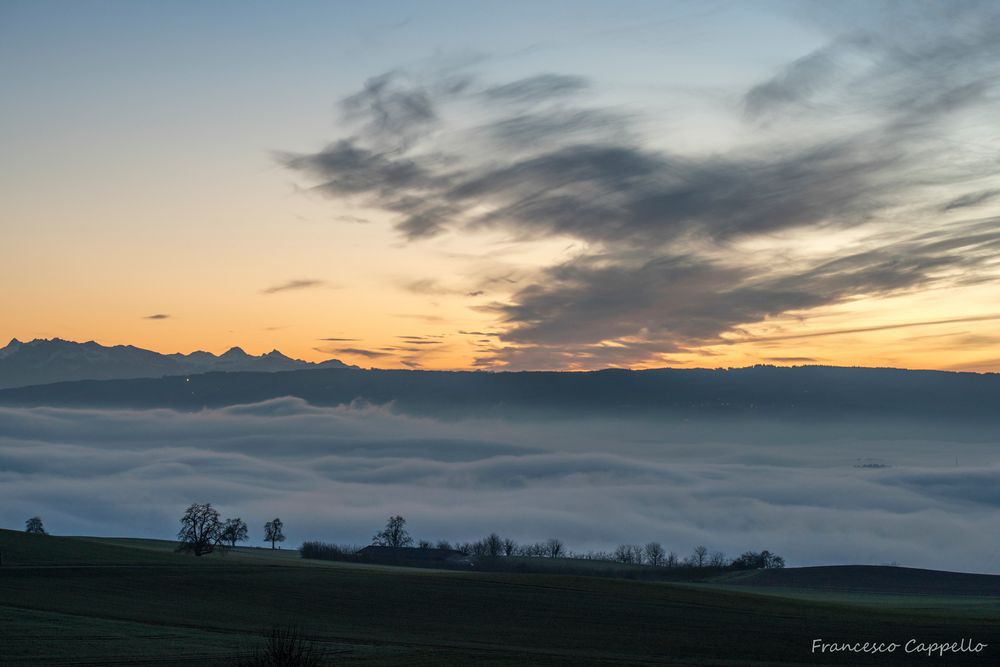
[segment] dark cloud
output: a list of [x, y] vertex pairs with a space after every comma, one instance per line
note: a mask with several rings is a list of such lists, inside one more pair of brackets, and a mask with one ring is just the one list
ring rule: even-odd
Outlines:
[[143, 319], [150, 320], [162, 320], [169, 319], [172, 315], [162, 313], [152, 314], [153, 315], [144, 316]]
[[361, 339], [353, 338], [347, 338], [331, 337], [326, 338], [321, 338], [317, 340], [329, 342], [356, 342]]
[[940, 209], [945, 212], [957, 209], [977, 206], [994, 200], [1000, 196], [1000, 189], [988, 189], [969, 193], [953, 199], [945, 203]]
[[[855, 26], [746, 91], [742, 103], [753, 139], [713, 153], [683, 153], [643, 139], [637, 112], [590, 105], [589, 84], [584, 79], [549, 74], [477, 89], [470, 81], [456, 93], [437, 83], [407, 82], [400, 74], [372, 80], [348, 105], [365, 130], [315, 153], [283, 156], [284, 164], [314, 182], [316, 190], [333, 197], [349, 197], [396, 215], [395, 228], [408, 240], [480, 230], [500, 231], [516, 242], [558, 238], [579, 242], [577, 256], [519, 277], [520, 289], [475, 308], [496, 314], [506, 348], [491, 358], [499, 364], [588, 365], [637, 363], [688, 350], [768, 318], [867, 297], [992, 280], [989, 268], [1000, 246], [995, 220], [937, 221], [929, 211], [950, 212], [993, 201], [1000, 191], [980, 185], [1000, 172], [994, 152], [972, 150], [967, 140], [950, 138], [954, 129], [998, 120], [993, 100], [1000, 80], [1000, 12], [992, 5], [960, 3], [922, 16], [903, 7], [891, 33]], [[865, 240], [796, 259], [768, 246], [776, 240], [845, 231]], [[488, 120], [468, 130], [449, 127], [449, 141], [434, 134], [445, 116], [439, 111], [459, 96]], [[409, 287], [430, 293], [441, 288], [432, 281], [419, 281]], [[483, 282], [455, 292], [481, 296]], [[781, 122], [781, 137], [757, 130]], [[763, 249], [747, 253], [747, 243]]]
[[362, 121], [364, 131], [370, 136], [390, 139], [402, 144], [409, 142], [427, 128], [438, 121], [430, 93], [416, 85], [406, 82], [399, 72], [391, 72], [366, 81], [362, 91], [343, 100], [341, 105], [347, 120]]
[[306, 279], [299, 279], [289, 281], [263, 289], [260, 293], [267, 294], [272, 294], [287, 291], [305, 289], [323, 286], [325, 282], [320, 280]]
[[536, 147], [541, 143], [559, 143], [571, 139], [579, 141], [592, 141], [595, 136], [603, 136], [609, 139], [624, 139], [630, 136], [627, 116], [612, 111], [593, 109], [546, 109], [531, 113], [523, 113], [495, 121], [481, 129], [496, 140], [513, 147]]
[[[882, 295], [952, 279], [949, 272], [957, 268], [971, 271], [988, 264], [1000, 249], [1000, 225], [978, 221], [964, 226], [922, 234], [877, 248], [847, 255], [810, 267], [764, 273], [754, 268], [719, 265], [690, 256], [658, 258], [630, 264], [583, 257], [546, 270], [539, 281], [514, 293], [510, 303], [490, 306], [509, 327], [500, 338], [517, 346], [501, 351], [496, 357], [520, 368], [543, 362], [547, 356], [569, 366], [573, 358], [595, 365], [626, 365], [654, 357], [655, 353], [680, 352], [700, 343], [745, 342], [748, 338], [723, 339], [719, 336], [746, 322], [756, 322], [784, 313], [840, 302], [857, 295]], [[870, 327], [788, 336], [803, 338], [966, 321], [984, 321], [997, 318], [993, 314], [939, 321]], [[540, 347], [529, 354], [522, 347], [527, 345]], [[938, 271], [944, 271], [946, 278], [937, 278]], [[772, 336], [754, 341], [779, 339]], [[550, 361], [545, 367], [559, 367]]]
[[487, 99], [491, 101], [525, 102], [534, 103], [553, 98], [558, 98], [581, 92], [588, 87], [588, 81], [582, 77], [549, 73], [521, 79], [510, 83], [489, 87], [481, 94]]

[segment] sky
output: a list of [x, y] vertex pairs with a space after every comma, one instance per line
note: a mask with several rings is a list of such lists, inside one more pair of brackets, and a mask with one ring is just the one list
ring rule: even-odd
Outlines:
[[172, 352], [279, 349], [293, 357], [397, 368], [568, 369], [823, 364], [1000, 371], [1000, 218], [1000, 8], [992, 2], [512, 2], [508, 3], [18, 2], [0, 2], [0, 285], [0, 337], [85, 339]]
[[190, 502], [210, 502], [226, 517], [240, 516], [250, 526], [249, 545], [263, 546], [263, 524], [277, 516], [282, 519], [289, 549], [308, 539], [364, 546], [390, 515], [402, 514], [414, 539], [476, 541], [493, 531], [526, 544], [557, 537], [573, 552], [608, 551], [619, 545], [657, 541], [684, 558], [699, 544], [731, 556], [766, 549], [784, 556], [789, 566], [895, 563], [913, 567], [1000, 574], [1000, 526], [996, 429], [886, 420], [811, 423], [722, 420], [654, 420], [575, 417], [571, 419], [437, 419], [397, 413], [388, 406], [316, 407], [288, 396], [256, 404], [195, 411], [0, 407], [0, 525], [16, 530], [28, 516], [40, 516], [51, 534], [171, 538]]

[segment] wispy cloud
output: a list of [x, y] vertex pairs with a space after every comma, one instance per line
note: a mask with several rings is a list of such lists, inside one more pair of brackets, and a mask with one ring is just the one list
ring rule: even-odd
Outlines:
[[958, 323], [993, 321], [1000, 320], [1000, 314], [983, 315], [935, 320], [930, 320], [889, 324], [867, 327], [847, 328], [795, 334], [762, 336], [738, 339], [727, 339], [720, 341], [729, 344], [748, 342], [766, 342], [834, 336], [918, 327], [937, 326]]
[[266, 294], [272, 294], [287, 291], [306, 289], [324, 286], [325, 282], [321, 280], [309, 279], [297, 279], [271, 286], [262, 290], [261, 293]]
[[417, 320], [433, 324], [444, 324], [448, 322], [446, 318], [437, 315], [421, 313], [403, 313], [399, 314], [394, 314], [395, 317]]
[[170, 314], [160, 313], [156, 313], [148, 316], [144, 316], [143, 319], [150, 320], [163, 320], [172, 318]]
[[374, 359], [392, 356], [392, 352], [383, 350], [361, 348], [357, 347], [327, 347], [323, 348], [314, 348], [318, 351], [330, 354], [335, 354], [357, 356]]

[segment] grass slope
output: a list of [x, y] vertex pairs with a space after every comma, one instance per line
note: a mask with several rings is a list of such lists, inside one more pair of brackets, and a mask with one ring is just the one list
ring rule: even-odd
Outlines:
[[936, 659], [938, 664], [996, 664], [1000, 642], [1000, 613], [994, 605], [954, 614], [948, 609], [909, 609], [904, 606], [873, 607], [745, 591], [736, 586], [671, 584], [546, 574], [452, 572], [300, 561], [292, 552], [246, 549], [221, 557], [197, 558], [171, 553], [168, 542], [42, 537], [0, 530], [0, 547], [5, 563], [0, 569], [0, 664], [222, 664], [254, 640], [254, 634], [274, 623], [297, 626], [328, 650], [338, 664], [636, 665], [647, 664], [698, 665], [914, 664], [922, 661], [906, 655], [820, 657], [809, 653], [813, 638], [842, 641], [955, 641], [967, 636], [992, 645], [982, 654]]

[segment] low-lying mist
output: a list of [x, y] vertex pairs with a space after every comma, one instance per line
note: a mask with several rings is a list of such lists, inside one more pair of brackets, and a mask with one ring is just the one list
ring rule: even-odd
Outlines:
[[684, 557], [699, 543], [732, 556], [749, 549], [777, 551], [792, 565], [896, 562], [907, 566], [1000, 573], [1000, 465], [996, 453], [997, 434], [990, 429], [953, 430], [887, 422], [813, 424], [784, 422], [609, 419], [495, 420], [439, 420], [398, 414], [386, 407], [316, 407], [296, 398], [283, 398], [250, 405], [200, 411], [33, 408], [0, 408], [0, 527], [19, 529], [27, 517], [40, 515], [50, 533], [173, 538], [183, 509], [192, 502], [212, 502], [226, 516], [241, 516], [251, 527], [251, 544], [263, 545], [263, 522], [278, 516], [284, 520], [289, 549], [308, 539], [365, 545], [390, 514], [403, 514], [414, 538], [475, 540], [492, 531], [526, 542], [558, 536], [577, 553], [656, 539]]

